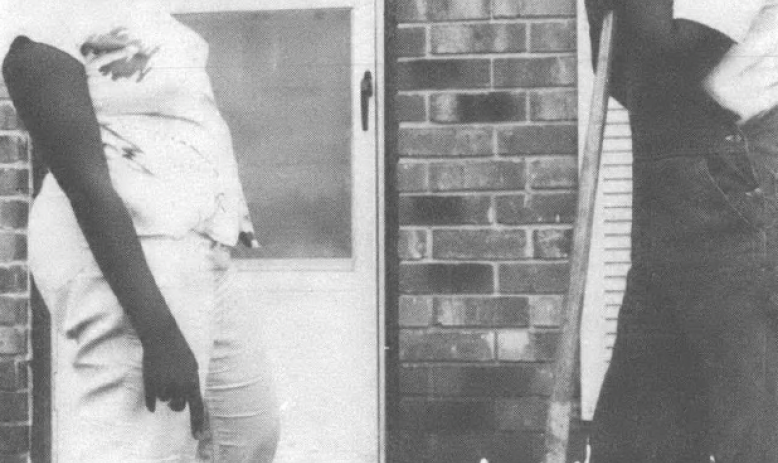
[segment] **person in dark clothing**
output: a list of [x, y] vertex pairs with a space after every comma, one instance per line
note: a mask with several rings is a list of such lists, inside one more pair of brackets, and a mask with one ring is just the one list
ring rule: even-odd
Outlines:
[[778, 463], [778, 204], [775, 185], [778, 161], [778, 118], [769, 116], [741, 125], [737, 114], [721, 106], [706, 91], [704, 81], [733, 45], [742, 40], [764, 1], [644, 0], [586, 0], [595, 57], [602, 18], [607, 10], [615, 9], [618, 20], [612, 95], [628, 109], [633, 137], [633, 203], [632, 264], [618, 324], [617, 341], [594, 416], [590, 463]]

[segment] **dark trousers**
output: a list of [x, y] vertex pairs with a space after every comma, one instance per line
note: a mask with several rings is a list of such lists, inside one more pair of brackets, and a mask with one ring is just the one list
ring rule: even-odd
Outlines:
[[633, 262], [620, 315], [612, 361], [603, 385], [593, 423], [591, 463], [708, 463], [712, 455], [717, 463], [778, 463], [778, 250], [776, 176], [778, 169], [778, 136], [767, 119], [738, 133], [724, 134], [705, 152], [682, 152], [666, 154], [635, 152], [633, 213]]

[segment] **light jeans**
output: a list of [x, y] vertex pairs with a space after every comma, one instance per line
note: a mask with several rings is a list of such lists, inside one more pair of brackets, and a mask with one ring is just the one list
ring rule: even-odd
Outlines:
[[55, 332], [54, 421], [56, 435], [54, 453], [59, 463], [118, 462], [271, 462], [274, 455], [279, 433], [279, 415], [269, 364], [258, 336], [261, 330], [240, 293], [235, 291], [228, 248], [194, 234], [182, 238], [154, 237], [141, 239], [147, 260], [169, 306], [198, 361], [206, 406], [209, 414], [212, 440], [198, 442], [191, 437], [188, 410], [173, 413], [164, 403], [158, 403], [156, 412], [152, 413], [145, 408], [142, 374], [142, 347], [128, 319], [98, 268], [79, 230], [73, 228], [74, 222], [69, 207], [63, 214], [59, 197], [38, 197], [30, 219], [30, 265], [38, 287], [51, 313]]

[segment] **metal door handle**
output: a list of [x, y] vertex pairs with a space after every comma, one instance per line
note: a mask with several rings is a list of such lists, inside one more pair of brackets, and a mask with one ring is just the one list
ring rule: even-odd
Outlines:
[[373, 94], [373, 81], [371, 71], [365, 71], [360, 87], [361, 99], [361, 114], [362, 130], [367, 132], [369, 125], [369, 101]]

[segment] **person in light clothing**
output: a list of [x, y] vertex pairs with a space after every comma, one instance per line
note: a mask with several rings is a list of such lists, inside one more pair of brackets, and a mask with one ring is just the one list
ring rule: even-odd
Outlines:
[[775, 193], [778, 170], [778, 119], [775, 115], [775, 73], [768, 70], [767, 57], [776, 32], [774, 0], [586, 0], [594, 45], [598, 41], [603, 13], [614, 8], [618, 19], [612, 94], [629, 110], [633, 141], [633, 197], [632, 264], [618, 323], [617, 340], [595, 412], [591, 441], [591, 463], [778, 463], [778, 198]]
[[271, 372], [247, 306], [233, 289], [229, 249], [240, 241], [253, 243], [252, 229], [237, 172], [228, 128], [218, 112], [205, 67], [208, 49], [203, 39], [151, 2], [5, 0], [0, 11], [0, 53], [4, 54], [3, 75], [17, 112], [31, 134], [36, 152], [49, 170], [33, 204], [29, 222], [29, 261], [32, 274], [51, 314], [57, 338], [57, 372], [54, 382], [57, 446], [53, 451], [60, 463], [111, 462], [271, 462], [279, 435], [278, 414]]

